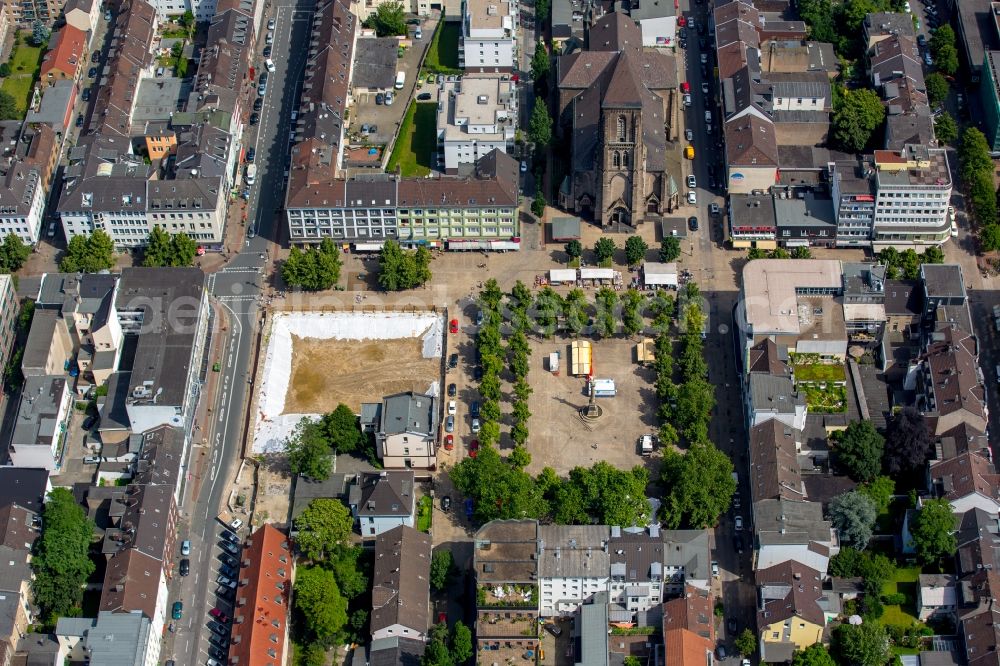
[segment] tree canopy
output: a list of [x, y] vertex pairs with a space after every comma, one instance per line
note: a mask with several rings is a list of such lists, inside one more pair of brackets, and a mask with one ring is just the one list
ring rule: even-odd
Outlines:
[[332, 470], [332, 452], [325, 433], [322, 423], [309, 417], [303, 417], [299, 422], [292, 433], [286, 440], [286, 452], [291, 471], [295, 474], [299, 474], [315, 480], [324, 480], [328, 478]]
[[0, 245], [0, 273], [13, 273], [20, 269], [31, 254], [31, 248], [22, 241], [20, 237], [13, 233], [9, 233]]
[[110, 237], [102, 230], [95, 230], [87, 236], [75, 235], [69, 241], [64, 255], [60, 263], [61, 272], [78, 273], [93, 273], [111, 269], [114, 265], [114, 244]]
[[674, 529], [684, 526], [695, 529], [702, 529], [715, 525], [720, 515], [726, 511], [737, 488], [736, 481], [732, 478], [733, 465], [729, 458], [709, 441], [693, 442], [684, 455], [671, 448], [665, 449], [660, 478], [665, 491], [662, 501], [662, 518], [667, 528]]
[[339, 282], [342, 265], [339, 251], [331, 239], [327, 238], [318, 246], [313, 246], [303, 250], [293, 245], [281, 268], [282, 278], [289, 287], [300, 288], [310, 291], [319, 291], [331, 289]]
[[602, 263], [611, 260], [617, 247], [614, 240], [609, 237], [600, 237], [595, 243], [593, 250], [598, 263]]
[[184, 233], [170, 235], [157, 224], [150, 233], [144, 253], [144, 265], [148, 267], [183, 267], [191, 265], [197, 253], [197, 243]]
[[32, 586], [34, 603], [38, 605], [48, 622], [53, 622], [59, 616], [75, 615], [74, 611], [82, 602], [85, 583], [96, 567], [89, 555], [89, 549], [93, 536], [94, 525], [68, 488], [56, 487], [49, 494], [42, 513], [42, 533], [36, 544], [36, 551], [30, 562], [34, 575]]
[[680, 242], [676, 237], [668, 236], [661, 241], [659, 252], [659, 258], [661, 262], [674, 262], [680, 255]]
[[431, 279], [430, 263], [432, 258], [430, 252], [426, 247], [421, 247], [414, 251], [404, 251], [396, 240], [386, 240], [381, 251], [379, 258], [380, 272], [378, 278], [379, 284], [388, 291], [396, 291], [415, 288], [424, 284]]
[[836, 433], [833, 438], [835, 458], [838, 464], [854, 480], [862, 483], [872, 481], [880, 473], [884, 442], [883, 438], [874, 427], [870, 421], [856, 421], [849, 424], [846, 430]]
[[862, 550], [866, 547], [872, 536], [877, 516], [877, 509], [874, 502], [866, 495], [858, 491], [851, 491], [835, 497], [829, 505], [829, 512], [831, 521], [838, 531], [843, 541], [857, 549]]
[[391, 2], [378, 5], [376, 11], [365, 22], [365, 27], [374, 28], [378, 37], [406, 36], [407, 31], [404, 5], [398, 2]]
[[932, 499], [924, 501], [922, 506], [917, 513], [910, 530], [913, 545], [919, 558], [925, 563], [929, 564], [938, 562], [942, 556], [956, 552], [957, 544], [955, 533], [957, 526], [957, 520], [947, 499]]
[[298, 534], [297, 544], [301, 552], [309, 559], [318, 561], [341, 545], [349, 544], [353, 529], [353, 517], [345, 505], [340, 500], [329, 498], [315, 498], [295, 521]]
[[582, 254], [582, 245], [580, 241], [574, 239], [565, 244], [564, 248], [568, 256], [572, 259], [579, 258]]
[[932, 72], [925, 77], [925, 84], [930, 103], [935, 106], [942, 103], [947, 97], [949, 90], [949, 85], [947, 79], [939, 72]]
[[537, 81], [542, 80], [547, 78], [551, 68], [551, 64], [548, 53], [543, 40], [539, 40], [536, 47], [530, 62], [532, 77]]
[[942, 111], [935, 119], [934, 123], [936, 139], [945, 144], [952, 144], [958, 138], [958, 126], [953, 116], [948, 111]]
[[323, 416], [321, 421], [329, 446], [338, 453], [352, 453], [363, 447], [365, 443], [365, 435], [361, 432], [357, 417], [352, 409], [341, 402], [333, 411]]
[[884, 120], [885, 109], [877, 94], [872, 90], [865, 88], [841, 89], [835, 97], [835, 105], [833, 119], [833, 137], [836, 143], [846, 150], [853, 153], [862, 152]]
[[644, 239], [640, 236], [636, 235], [632, 235], [626, 240], [625, 247], [625, 251], [626, 263], [630, 266], [636, 266], [643, 262], [648, 246]]
[[295, 585], [295, 606], [300, 612], [306, 628], [319, 644], [328, 648], [338, 642], [348, 621], [347, 608], [347, 600], [341, 594], [332, 572], [320, 566], [306, 566], [297, 568]]
[[11, 94], [4, 90], [0, 90], [0, 120], [14, 120], [20, 118], [21, 116], [17, 107], [16, 101]]
[[889, 637], [883, 625], [876, 621], [867, 621], [860, 625], [841, 624], [834, 633], [834, 643], [836, 652], [840, 657], [841, 663], [857, 666], [884, 666], [891, 656]]
[[440, 591], [446, 588], [450, 580], [456, 572], [456, 568], [451, 551], [444, 548], [439, 548], [433, 552], [431, 561], [429, 582], [432, 589], [436, 591]]
[[529, 140], [539, 148], [544, 148], [549, 145], [552, 137], [552, 119], [543, 97], [536, 100], [536, 101], [529, 120], [528, 135]]
[[893, 417], [889, 423], [885, 440], [884, 455], [884, 465], [889, 474], [896, 475], [922, 469], [930, 454], [933, 440], [924, 417], [914, 407], [906, 407]]
[[838, 666], [823, 643], [817, 643], [803, 650], [798, 650], [794, 653], [792, 661], [792, 666]]
[[959, 63], [955, 34], [951, 26], [946, 23], [934, 30], [929, 42], [929, 48], [933, 57], [935, 68], [947, 75], [953, 75], [958, 71]]

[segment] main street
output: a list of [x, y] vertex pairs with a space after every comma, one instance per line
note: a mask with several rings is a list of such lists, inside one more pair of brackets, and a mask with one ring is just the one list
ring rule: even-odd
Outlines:
[[[184, 601], [184, 618], [175, 624], [172, 648], [164, 651], [179, 663], [198, 664], [207, 661], [207, 611], [216, 606], [232, 617], [233, 606], [215, 597], [220, 551], [218, 543], [222, 525], [215, 519], [226, 503], [240, 458], [255, 353], [262, 315], [261, 302], [267, 287], [267, 267], [273, 255], [273, 243], [280, 235], [280, 213], [285, 185], [285, 171], [289, 162], [291, 115], [297, 104], [307, 49], [290, 47], [307, 43], [312, 13], [308, 3], [286, 0], [275, 3], [263, 19], [259, 48], [263, 48], [268, 18], [275, 20], [272, 58], [276, 71], [270, 74], [257, 125], [249, 128], [245, 143], [255, 148], [258, 174], [246, 205], [246, 237], [240, 250], [222, 270], [209, 276], [209, 289], [224, 316], [220, 358], [220, 375], [216, 394], [205, 396], [212, 408], [206, 431], [208, 441], [201, 457], [196, 449], [191, 459], [202, 458], [196, 497], [185, 498], [181, 538], [192, 541], [190, 576], [176, 579], [171, 598]], [[248, 111], [258, 96], [256, 84], [248, 90]], [[256, 71], [265, 71], [262, 58], [257, 58]]]

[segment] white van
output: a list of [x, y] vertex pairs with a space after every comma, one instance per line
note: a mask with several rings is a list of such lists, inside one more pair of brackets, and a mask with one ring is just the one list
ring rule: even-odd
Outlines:
[[265, 61], [266, 68], [268, 72], [274, 73], [275, 71], [275, 65], [273, 61], [269, 58], [268, 57]]
[[405, 72], [401, 71], [397, 73], [395, 83], [394, 85], [395, 89], [403, 89], [405, 82], [405, 76], [406, 78]]
[[257, 168], [256, 164], [250, 164], [246, 166], [245, 175], [245, 180], [248, 185], [253, 185], [255, 182], [256, 172]]

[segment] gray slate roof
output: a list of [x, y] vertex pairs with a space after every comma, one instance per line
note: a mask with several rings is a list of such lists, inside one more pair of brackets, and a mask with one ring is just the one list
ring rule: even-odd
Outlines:
[[360, 474], [360, 482], [356, 482], [350, 489], [349, 504], [355, 508], [356, 515], [360, 517], [401, 516], [413, 515], [414, 506], [414, 475], [412, 471], [392, 470]]
[[427, 437], [435, 432], [435, 397], [425, 394], [408, 392], [387, 396], [383, 400], [381, 432], [387, 435], [407, 433], [417, 433]]

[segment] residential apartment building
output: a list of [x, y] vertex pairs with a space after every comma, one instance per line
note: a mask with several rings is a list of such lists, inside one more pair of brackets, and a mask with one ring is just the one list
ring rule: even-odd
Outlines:
[[609, 546], [611, 531], [608, 526], [594, 525], [578, 526], [538, 525], [538, 564], [540, 583], [540, 612], [543, 617], [558, 616], [569, 616], [576, 612], [582, 604], [599, 592], [607, 592], [610, 581], [611, 561]]
[[125, 401], [131, 431], [141, 433], [162, 425], [180, 428], [189, 435], [193, 429], [193, 419], [202, 381], [200, 377], [209, 316], [208, 299], [204, 274], [199, 268], [127, 268], [122, 271], [116, 304], [119, 319], [126, 337], [137, 336], [132, 367], [118, 369], [131, 372], [130, 383], [121, 387], [128, 392]]
[[758, 587], [757, 623], [762, 662], [790, 662], [795, 650], [803, 650], [816, 643], [822, 642], [826, 619], [824, 608], [828, 605], [822, 587], [823, 578], [819, 572], [794, 560], [756, 571], [756, 583]]
[[64, 0], [20, 0], [16, 2], [6, 2], [2, 4], [9, 13], [11, 25], [18, 29], [30, 31], [36, 21], [42, 22], [47, 28], [51, 28], [61, 15], [65, 4]]
[[385, 397], [377, 411], [377, 426], [375, 433], [377, 454], [386, 468], [433, 468], [436, 464], [436, 453], [438, 430], [437, 416], [439, 411], [437, 399], [433, 396], [411, 392], [406, 392]]
[[0, 122], [0, 140], [2, 144], [0, 166], [0, 235], [14, 234], [28, 245], [35, 245], [40, 239], [44, 215], [45, 204], [59, 152], [59, 145], [54, 131], [47, 125], [31, 125], [17, 121]]
[[876, 251], [885, 247], [907, 248], [941, 244], [950, 238], [951, 224], [947, 211], [952, 191], [952, 182], [946, 150], [915, 145], [908, 145], [901, 151], [876, 150], [874, 154], [875, 178], [877, 187], [873, 225], [872, 246]]
[[517, 0], [464, 0], [463, 4], [461, 32], [459, 46], [459, 65], [469, 72], [511, 72], [516, 66], [518, 49], [517, 44], [517, 35], [519, 19], [519, 5]]
[[71, 25], [87, 35], [88, 45], [94, 34], [102, 16], [100, 0], [68, 0], [65, 5], [63, 17], [67, 25]]
[[520, 246], [518, 168], [516, 160], [498, 149], [477, 161], [475, 173], [469, 177], [415, 178], [409, 179], [380, 174], [354, 176], [348, 179], [332, 179], [295, 192], [290, 184], [285, 209], [292, 243], [314, 244], [328, 237], [338, 242], [352, 243], [356, 251], [377, 251], [387, 239], [395, 240], [406, 246], [456, 249], [517, 250]]
[[71, 414], [72, 396], [65, 376], [52, 376], [27, 377], [24, 382], [9, 450], [10, 464], [16, 467], [35, 467], [53, 471], [61, 468], [63, 452], [66, 444], [65, 434]]
[[871, 240], [875, 214], [875, 194], [874, 165], [863, 159], [858, 161], [831, 163], [828, 167], [833, 205], [837, 228], [837, 236], [836, 243], [838, 247], [868, 246]]
[[430, 604], [430, 571], [432, 544], [430, 536], [406, 525], [399, 525], [377, 535], [375, 543], [375, 559], [372, 583], [372, 611], [370, 617], [370, 632], [373, 640], [395, 637], [424, 640], [431, 623]]
[[15, 290], [13, 278], [8, 274], [0, 274], [0, 357], [1, 367], [6, 367], [11, 355], [17, 334], [17, 324], [20, 311], [20, 305]]
[[755, 540], [754, 571], [770, 568], [791, 561], [804, 565], [819, 572], [823, 578], [827, 575], [829, 560], [840, 551], [839, 535], [830, 522], [824, 519], [822, 503], [795, 501], [779, 498], [756, 501], [752, 505]]
[[666, 601], [663, 606], [663, 631], [665, 666], [701, 666], [714, 663], [714, 654], [716, 646], [716, 638], [714, 614], [714, 599], [710, 590], [700, 589], [690, 585], [685, 587], [683, 596]]
[[282, 663], [286, 657], [288, 632], [287, 624], [294, 565], [294, 559], [288, 537], [272, 525], [264, 524], [249, 537], [249, 544], [240, 554], [241, 566], [239, 576], [240, 586], [237, 590], [230, 653], [230, 662], [250, 666], [265, 666]]
[[374, 538], [399, 526], [414, 527], [415, 513], [414, 473], [408, 470], [396, 470], [357, 474], [348, 491], [348, 504], [358, 524], [360, 533], [364, 539]]
[[128, 663], [137, 666], [156, 666], [159, 662], [161, 637], [154, 633], [151, 621], [139, 612], [116, 613], [100, 611], [95, 618], [71, 617], [60, 617], [57, 622], [55, 633], [61, 652], [69, 662], [85, 662], [96, 665], [109, 665], [115, 663]]
[[505, 152], [512, 151], [518, 119], [518, 97], [516, 85], [509, 75], [494, 74], [490, 75], [467, 75], [460, 80], [443, 84], [437, 116], [437, 139], [439, 152], [444, 155], [445, 171], [450, 174], [458, 173], [461, 166], [472, 169], [479, 160], [495, 149]]
[[978, 339], [961, 329], [957, 324], [944, 325], [928, 335], [923, 353], [910, 364], [905, 385], [916, 391], [917, 406], [924, 415], [933, 434], [939, 436], [963, 424], [984, 434], [987, 430], [989, 411], [983, 377], [979, 368], [979, 358]]
[[50, 85], [59, 80], [75, 80], [81, 76], [83, 68], [87, 62], [87, 33], [68, 23], [51, 35], [49, 43], [49, 49], [43, 57], [40, 72], [40, 80]]

